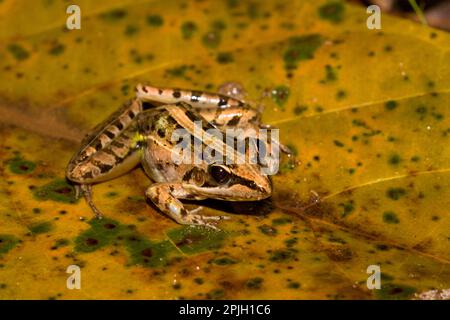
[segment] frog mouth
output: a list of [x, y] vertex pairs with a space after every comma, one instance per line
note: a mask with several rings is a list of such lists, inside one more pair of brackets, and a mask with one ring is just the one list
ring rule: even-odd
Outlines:
[[262, 200], [267, 198], [271, 196], [272, 192], [272, 187], [270, 181], [266, 187], [262, 187], [258, 186], [250, 188], [244, 185], [236, 184], [234, 188], [231, 184], [221, 187], [214, 186], [208, 187], [203, 186], [201, 187], [194, 185], [189, 186], [193, 193], [203, 197], [221, 200], [232, 201], [238, 202], [239, 201], [253, 201]]

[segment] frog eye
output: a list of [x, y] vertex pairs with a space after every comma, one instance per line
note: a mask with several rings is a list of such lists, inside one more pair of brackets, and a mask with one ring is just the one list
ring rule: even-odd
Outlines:
[[209, 168], [209, 172], [212, 177], [217, 183], [222, 184], [226, 183], [230, 180], [231, 174], [231, 173], [228, 167], [221, 165], [211, 165]]

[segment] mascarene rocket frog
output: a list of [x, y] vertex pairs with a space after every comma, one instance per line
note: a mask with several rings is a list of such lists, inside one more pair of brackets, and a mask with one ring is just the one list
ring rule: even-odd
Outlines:
[[[172, 141], [175, 129], [183, 129], [190, 134], [192, 141], [197, 142], [203, 150], [213, 141], [218, 151], [231, 147], [222, 140], [207, 135], [206, 130], [214, 128], [223, 132], [230, 128], [241, 128], [244, 136], [248, 130], [263, 128], [260, 122], [260, 113], [242, 101], [225, 95], [204, 92], [173, 89], [163, 89], [139, 84], [136, 88], [136, 97], [95, 128], [84, 139], [79, 150], [69, 162], [66, 173], [67, 178], [76, 184], [77, 194], [82, 193], [97, 217], [101, 218], [101, 213], [94, 204], [92, 198], [92, 185], [115, 178], [131, 170], [140, 163], [153, 182], [144, 193], [160, 210], [181, 224], [202, 225], [214, 228], [217, 221], [227, 217], [221, 216], [207, 216], [198, 214], [202, 207], [187, 211], [180, 199], [202, 200], [208, 198], [230, 201], [254, 201], [264, 199], [270, 196], [272, 192], [271, 182], [268, 175], [263, 173], [261, 169], [262, 164], [246, 161], [235, 164], [219, 163], [208, 163], [194, 159], [189, 163], [178, 163], [173, 160], [176, 142]], [[278, 143], [280, 151], [289, 152], [287, 148]], [[196, 129], [196, 125], [201, 122], [201, 127]], [[193, 157], [199, 156], [192, 150]], [[273, 144], [269, 140], [268, 147]]]

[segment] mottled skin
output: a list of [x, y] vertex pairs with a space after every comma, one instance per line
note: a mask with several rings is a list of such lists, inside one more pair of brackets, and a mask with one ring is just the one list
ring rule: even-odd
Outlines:
[[[209, 198], [231, 201], [247, 201], [264, 199], [271, 195], [271, 184], [268, 176], [261, 173], [260, 164], [252, 164], [248, 163], [227, 165], [193, 161], [188, 164], [175, 164], [172, 155], [177, 141], [171, 141], [174, 129], [185, 129], [195, 140], [200, 131], [194, 131], [194, 121], [201, 121], [200, 133], [205, 137], [207, 129], [216, 128], [223, 131], [229, 128], [241, 128], [244, 133], [252, 129], [257, 130], [260, 126], [260, 118], [258, 112], [239, 100], [218, 94], [172, 89], [162, 89], [140, 85], [136, 89], [136, 98], [119, 110], [98, 126], [83, 140], [81, 148], [69, 162], [66, 175], [70, 180], [78, 184], [77, 189], [82, 191], [88, 203], [99, 218], [101, 214], [92, 202], [90, 185], [112, 179], [127, 172], [141, 162], [147, 174], [154, 182], [146, 191], [146, 196], [163, 212], [167, 214], [179, 223], [193, 225], [204, 225], [215, 228], [210, 222], [224, 218], [217, 216], [204, 216], [196, 214], [202, 207], [188, 211], [178, 199], [193, 199], [197, 200]], [[220, 138], [213, 141], [221, 148], [230, 148]], [[207, 146], [200, 137], [202, 150]], [[192, 150], [192, 159], [197, 156]], [[246, 155], [234, 153], [237, 157]]]

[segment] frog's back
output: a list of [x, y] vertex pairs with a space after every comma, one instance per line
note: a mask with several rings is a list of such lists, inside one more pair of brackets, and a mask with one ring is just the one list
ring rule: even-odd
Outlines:
[[[189, 106], [182, 104], [176, 105], [167, 105], [156, 108], [154, 112], [143, 114], [138, 120], [138, 126], [143, 138], [143, 143], [142, 148], [144, 161], [142, 161], [144, 169], [149, 177], [156, 182], [180, 182], [185, 181], [183, 177], [195, 167], [205, 167], [194, 160], [195, 155], [193, 145], [196, 138], [189, 132], [190, 125], [180, 120], [180, 116], [189, 114], [188, 122], [200, 121], [204, 122], [204, 119], [197, 113], [190, 110]], [[184, 150], [189, 153], [189, 159], [185, 161], [181, 161], [180, 157], [181, 147], [189, 148]]]

